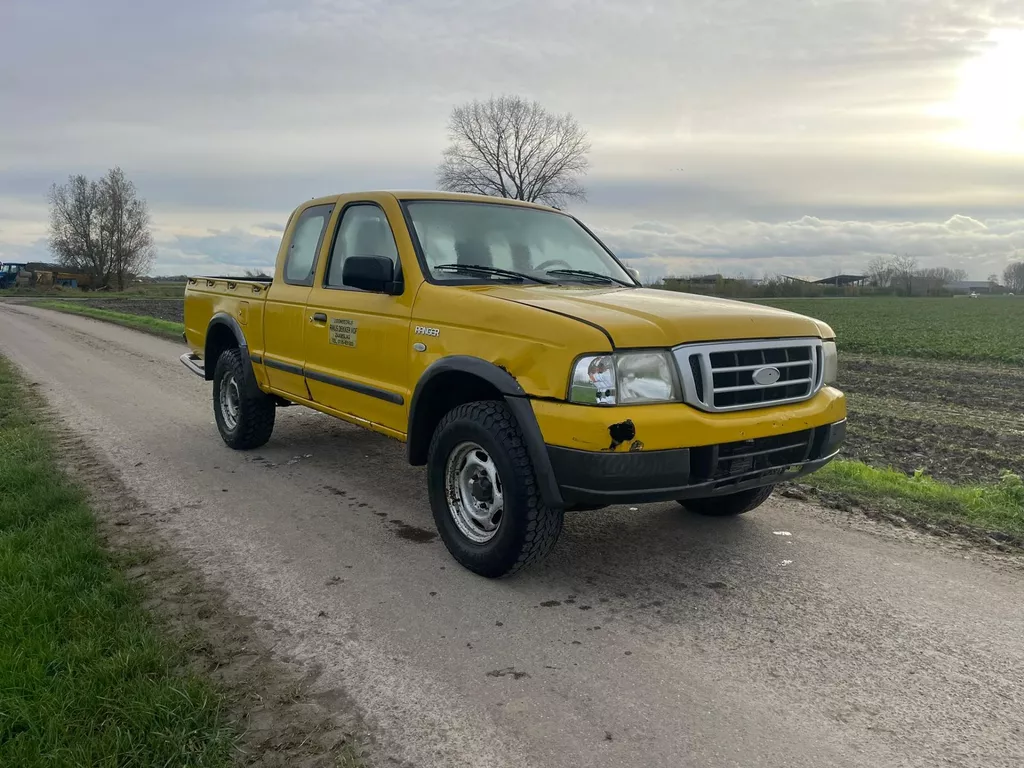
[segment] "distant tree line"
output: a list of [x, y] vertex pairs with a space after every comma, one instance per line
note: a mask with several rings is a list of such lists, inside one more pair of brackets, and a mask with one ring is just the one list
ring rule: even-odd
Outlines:
[[[758, 280], [741, 276], [727, 277], [721, 275], [680, 277], [672, 276], [648, 282], [649, 287], [734, 298], [766, 298], [888, 295], [907, 296], [948, 296], [956, 292], [955, 284], [967, 281], [967, 271], [958, 268], [940, 267], [919, 268], [915, 258], [907, 255], [893, 255], [872, 260], [864, 274], [863, 283], [841, 284], [810, 282], [782, 275], [767, 276]], [[1012, 293], [1024, 293], [1024, 261], [1009, 264], [1004, 271], [1001, 287], [998, 274], [990, 274], [987, 281], [996, 293], [999, 288]]]
[[942, 267], [918, 268], [916, 257], [905, 255], [879, 256], [869, 263], [867, 271], [871, 284], [876, 288], [904, 295], [912, 295], [917, 294], [934, 295], [945, 293], [948, 284], [967, 281], [966, 270]]
[[804, 298], [860, 295], [866, 291], [858, 286], [840, 286], [802, 281], [779, 275], [767, 276], [761, 279], [754, 279], [741, 276], [733, 277], [714, 275], [710, 280], [708, 276], [671, 276], [647, 282], [647, 286], [660, 289], [738, 299], [769, 298]]
[[151, 270], [155, 254], [149, 211], [145, 200], [139, 197], [136, 187], [118, 166], [98, 180], [91, 180], [83, 175], [72, 175], [64, 185], [52, 185], [47, 196], [50, 209], [49, 246], [59, 264], [70, 271], [90, 275], [94, 287], [115, 287], [122, 291], [132, 279]]

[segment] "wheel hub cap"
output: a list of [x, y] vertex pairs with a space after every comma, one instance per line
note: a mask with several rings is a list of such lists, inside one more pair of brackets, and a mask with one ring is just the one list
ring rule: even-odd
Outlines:
[[229, 431], [235, 429], [238, 423], [240, 404], [240, 393], [238, 384], [234, 376], [229, 374], [222, 380], [220, 388], [220, 407], [221, 415], [224, 425]]
[[445, 488], [450, 514], [462, 534], [475, 543], [482, 544], [491, 540], [497, 534], [503, 514], [503, 489], [496, 465], [484, 449], [474, 443], [466, 442], [457, 446], [450, 454], [446, 466]]

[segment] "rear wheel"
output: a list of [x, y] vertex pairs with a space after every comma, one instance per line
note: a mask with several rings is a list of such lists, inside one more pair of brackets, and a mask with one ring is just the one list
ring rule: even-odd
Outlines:
[[272, 398], [258, 389], [250, 378], [245, 377], [245, 367], [251, 363], [243, 359], [240, 349], [231, 349], [223, 352], [216, 362], [213, 384], [213, 402], [216, 421], [221, 437], [228, 446], [237, 450], [245, 450], [257, 448], [265, 444], [271, 436], [275, 421], [275, 405]]
[[739, 515], [753, 510], [765, 502], [772, 494], [775, 486], [769, 485], [732, 494], [703, 498], [685, 499], [678, 502], [688, 511], [705, 516], [712, 516], [719, 517]]
[[458, 406], [443, 418], [433, 435], [427, 462], [429, 497], [437, 529], [451, 555], [467, 569], [489, 578], [507, 576], [532, 563], [540, 561], [549, 553], [561, 532], [563, 513], [544, 504], [519, 425], [505, 403], [498, 401], [479, 401]]

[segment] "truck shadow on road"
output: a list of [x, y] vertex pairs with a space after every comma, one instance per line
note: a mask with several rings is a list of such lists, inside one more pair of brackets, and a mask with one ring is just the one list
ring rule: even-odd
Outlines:
[[[692, 515], [673, 502], [655, 504], [613, 507], [597, 511], [568, 513], [561, 538], [548, 559], [523, 571], [504, 583], [527, 590], [543, 585], [565, 590], [566, 595], [598, 590], [609, 603], [617, 595], [639, 596], [647, 592], [676, 597], [694, 590], [708, 599], [721, 599], [747, 589], [762, 592], [792, 581], [785, 570], [792, 539], [773, 535], [772, 526], [755, 511], [739, 518], [706, 518]], [[301, 472], [314, 474], [331, 493], [373, 501], [355, 508], [353, 513], [379, 517], [383, 524], [401, 518], [392, 531], [413, 546], [429, 543], [436, 549], [439, 565], [452, 563], [435, 535], [435, 528], [427, 497], [424, 470], [408, 466], [401, 443], [309, 412], [297, 417], [282, 418], [273, 438], [262, 454], [281, 464], [301, 458]]]

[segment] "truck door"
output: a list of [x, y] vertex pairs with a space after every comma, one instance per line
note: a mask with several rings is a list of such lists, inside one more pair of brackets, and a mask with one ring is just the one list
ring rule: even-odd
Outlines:
[[[307, 386], [314, 401], [339, 412], [373, 423], [396, 435], [403, 435], [407, 430], [409, 338], [413, 299], [411, 288], [407, 287], [400, 296], [361, 290], [342, 284], [343, 263], [349, 256], [383, 256], [392, 260], [399, 275], [401, 267], [392, 225], [383, 207], [375, 202], [350, 202], [343, 208], [332, 238], [328, 260], [320, 278], [310, 292], [305, 314], [307, 319], [305, 373]], [[401, 214], [397, 209], [393, 214], [397, 225]]]
[[309, 400], [303, 372], [303, 336], [309, 323], [304, 311], [313, 282], [319, 256], [334, 206], [328, 203], [305, 208], [295, 217], [282, 242], [283, 258], [279, 255], [274, 280], [268, 292], [263, 318], [264, 336], [264, 364], [269, 383], [274, 390]]

